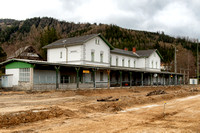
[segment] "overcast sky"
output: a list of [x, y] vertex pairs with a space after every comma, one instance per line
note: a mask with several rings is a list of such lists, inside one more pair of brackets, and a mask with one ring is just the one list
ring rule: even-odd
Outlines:
[[200, 1], [198, 0], [0, 0], [0, 18], [10, 18], [20, 20], [24, 20], [28, 18], [38, 17], [42, 17], [46, 16], [55, 18], [59, 20], [63, 20], [77, 23], [78, 22], [84, 23], [83, 22], [111, 24], [115, 24], [121, 27], [138, 30], [152, 31], [154, 32], [159, 31], [163, 31], [167, 34], [177, 37], [178, 36], [188, 36], [191, 38], [200, 38]]

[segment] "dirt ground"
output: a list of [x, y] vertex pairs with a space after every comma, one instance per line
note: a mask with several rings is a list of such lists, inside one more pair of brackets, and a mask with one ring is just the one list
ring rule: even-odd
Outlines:
[[86, 133], [94, 132], [99, 133], [117, 133], [126, 132], [150, 133], [154, 132], [165, 133], [188, 133], [193, 132], [197, 133], [200, 132], [200, 86], [168, 86], [163, 87], [143, 87], [102, 89], [90, 90], [62, 91], [36, 92], [25, 92], [21, 91], [15, 92], [11, 91], [7, 92], [2, 90], [0, 92], [0, 132], [5, 133], [9, 132], [16, 133], [60, 133], [64, 132], [77, 133], [81, 132]]

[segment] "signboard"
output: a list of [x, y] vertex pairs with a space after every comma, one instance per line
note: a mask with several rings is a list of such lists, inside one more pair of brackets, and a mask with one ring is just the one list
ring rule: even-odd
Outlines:
[[83, 73], [90, 73], [90, 71], [88, 70], [83, 70]]

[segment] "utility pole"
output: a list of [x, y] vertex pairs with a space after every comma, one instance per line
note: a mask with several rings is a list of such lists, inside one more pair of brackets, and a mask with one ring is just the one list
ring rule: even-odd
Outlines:
[[198, 53], [199, 55], [198, 51], [199, 53], [198, 49], [199, 51], [198, 46], [198, 38], [197, 40], [197, 86], [199, 83], [199, 56]]
[[177, 73], [177, 68], [176, 55], [176, 47], [175, 45], [175, 49], [174, 60], [174, 72]]
[[175, 47], [174, 60], [174, 66], [175, 78], [175, 84], [177, 84], [177, 74], [176, 76], [177, 71], [177, 67], [176, 54], [176, 45]]

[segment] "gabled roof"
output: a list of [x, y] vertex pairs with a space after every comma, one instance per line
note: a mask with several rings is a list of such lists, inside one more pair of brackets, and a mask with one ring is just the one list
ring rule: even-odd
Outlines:
[[22, 47], [20, 48], [16, 51], [10, 56], [9, 55], [8, 59], [15, 58], [20, 58], [29, 59], [44, 60], [42, 58], [36, 51], [32, 46], [24, 46], [26, 47]]
[[99, 37], [112, 49], [115, 48], [100, 34], [91, 34], [89, 35], [81, 36], [77, 37], [67, 38], [58, 40], [50, 44], [43, 47], [44, 48], [51, 48], [62, 47], [67, 46], [80, 45], [98, 36]]
[[109, 52], [114, 53], [115, 53], [119, 54], [124, 55], [135, 57], [139, 57], [137, 53], [133, 53], [132, 51], [128, 51], [116, 48], [115, 48]]
[[163, 59], [163, 58], [157, 49], [151, 49], [147, 50], [139, 50], [135, 52], [141, 57], [148, 57], [154, 52], [156, 52], [161, 59]]

